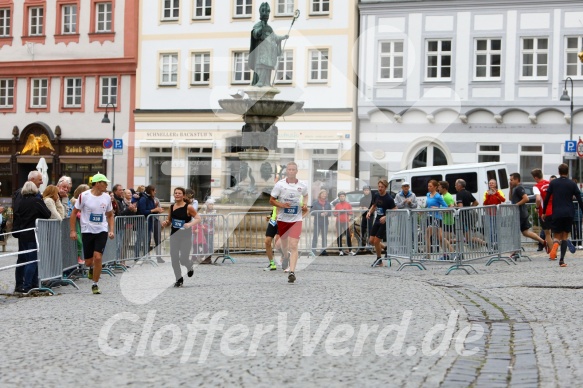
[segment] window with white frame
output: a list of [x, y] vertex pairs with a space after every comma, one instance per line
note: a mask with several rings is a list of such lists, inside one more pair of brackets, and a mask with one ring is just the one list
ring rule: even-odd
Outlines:
[[13, 102], [14, 96], [14, 79], [0, 79], [0, 108], [12, 108], [14, 101]]
[[163, 20], [177, 20], [179, 17], [180, 0], [163, 0]]
[[112, 3], [108, 2], [104, 3], [96, 3], [96, 32], [101, 33], [112, 32]]
[[73, 4], [68, 5], [63, 5], [61, 9], [62, 9], [61, 15], [62, 19], [61, 21], [62, 25], [61, 32], [63, 34], [77, 34], [77, 5]]
[[198, 19], [198, 18], [203, 19], [207, 19], [211, 17], [212, 13], [212, 0], [194, 0], [194, 7], [193, 18]]
[[203, 53], [192, 53], [192, 75], [191, 84], [196, 85], [205, 85], [209, 84], [210, 78], [210, 52], [205, 52]]
[[0, 37], [5, 37], [10, 36], [10, 26], [11, 10], [8, 8], [0, 8]]
[[31, 108], [47, 108], [48, 84], [48, 79], [43, 78], [41, 79], [32, 79], [31, 84], [31, 95], [30, 104]]
[[403, 51], [404, 44], [402, 40], [396, 41], [385, 41], [379, 42], [379, 79], [384, 81], [391, 80], [391, 81], [403, 79], [404, 60]]
[[486, 144], [482, 144], [478, 146], [478, 162], [482, 163], [483, 162], [500, 162], [500, 145]]
[[519, 171], [521, 175], [523, 182], [534, 182], [530, 172], [535, 168], [542, 168], [543, 164], [543, 145], [520, 145], [520, 166]]
[[521, 55], [521, 66], [522, 70], [521, 74], [523, 79], [547, 79], [548, 69], [548, 38], [522, 38]]
[[279, 59], [277, 71], [275, 79], [277, 84], [291, 83], [293, 80], [293, 50], [285, 50]]
[[329, 54], [327, 49], [320, 49], [316, 50], [310, 50], [309, 53], [310, 67], [309, 82], [328, 82], [328, 67], [329, 65], [328, 60]]
[[276, 11], [275, 15], [278, 16], [292, 16], [294, 13], [294, 0], [277, 0], [276, 3]]
[[565, 72], [566, 76], [570, 76], [574, 78], [579, 78], [583, 77], [583, 64], [578, 58], [578, 53], [583, 50], [583, 36], [576, 37], [566, 37], [566, 49], [565, 56], [566, 54], [565, 62], [566, 68]]
[[311, 4], [310, 8], [311, 14], [328, 14], [330, 10], [330, 1], [328, 0], [311, 0]]
[[234, 15], [236, 17], [251, 17], [252, 15], [252, 5], [253, 1], [251, 0], [235, 0], [234, 5], [235, 6]]
[[117, 106], [118, 78], [117, 77], [100, 77], [100, 86], [99, 107], [106, 107], [108, 103], [110, 103], [115, 106]]
[[177, 85], [178, 79], [178, 53], [172, 53], [170, 54], [162, 54], [160, 58], [160, 85]]
[[81, 107], [82, 97], [82, 78], [65, 78], [65, 84], [64, 107]]
[[251, 80], [251, 71], [248, 64], [249, 54], [248, 52], [235, 52], [233, 58], [234, 62], [233, 66], [233, 83], [249, 83]]
[[452, 41], [447, 39], [444, 40], [439, 39], [435, 40], [427, 40], [427, 79], [436, 80], [451, 80], [452, 49]]
[[28, 34], [31, 36], [39, 36], [43, 35], [43, 30], [44, 8], [42, 7], [29, 7], [29, 29]]
[[475, 78], [481, 80], [499, 80], [501, 77], [501, 39], [481, 38], [475, 40]]

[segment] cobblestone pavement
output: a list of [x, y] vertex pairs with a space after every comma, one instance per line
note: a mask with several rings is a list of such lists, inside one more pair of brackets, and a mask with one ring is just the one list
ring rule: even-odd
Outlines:
[[[320, 257], [298, 272], [297, 284], [289, 285], [283, 271], [262, 271], [267, 262], [262, 256], [235, 256], [236, 264], [197, 266], [193, 278], [185, 278], [184, 288], [173, 289], [171, 264], [137, 266], [99, 281], [103, 295], [91, 295], [89, 280], [77, 279], [79, 290], [69, 286], [54, 289], [58, 295], [34, 297], [0, 296], [0, 386], [98, 386], [113, 385], [160, 386], [195, 385], [218, 386], [234, 385], [259, 387], [292, 385], [313, 386], [495, 387], [578, 386], [582, 380], [582, 345], [579, 334], [583, 315], [583, 251], [567, 257], [568, 268], [561, 268], [541, 254], [531, 255], [532, 262], [523, 260], [515, 264], [495, 263], [486, 268], [484, 260], [473, 263], [479, 274], [468, 275], [458, 270], [446, 276], [447, 264], [429, 265], [426, 272], [410, 267], [398, 272], [396, 268], [370, 268], [372, 255]], [[0, 286], [5, 293], [13, 287], [13, 270], [0, 272]]]

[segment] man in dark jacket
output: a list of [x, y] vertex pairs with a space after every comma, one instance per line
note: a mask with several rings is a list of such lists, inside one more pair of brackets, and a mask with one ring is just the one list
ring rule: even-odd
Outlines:
[[[150, 251], [151, 236], [154, 232], [154, 241], [157, 247], [160, 243], [160, 221], [154, 217], [147, 218], [150, 215], [154, 215], [163, 213], [163, 209], [155, 196], [156, 192], [156, 189], [154, 185], [148, 185], [145, 190], [145, 195], [139, 199], [137, 207], [137, 214], [142, 215], [148, 219], [146, 243], [146, 251]], [[158, 263], [164, 263], [165, 261], [160, 257], [157, 258]]]
[[[17, 213], [23, 198], [21, 192], [22, 189], [17, 189], [12, 196], [13, 218], [13, 231], [24, 229], [20, 227], [21, 223]], [[23, 288], [24, 270], [26, 269], [23, 266], [15, 268], [15, 292], [21, 292]], [[36, 170], [32, 170], [28, 176], [28, 182], [31, 182], [38, 188], [42, 185], [43, 181], [42, 174]], [[13, 235], [16, 239], [19, 239], [18, 250], [21, 251], [27, 250], [24, 247], [24, 243], [20, 241], [20, 232]], [[17, 265], [26, 262], [26, 254], [18, 254]], [[41, 194], [37, 191], [37, 198], [42, 199]]]
[[[15, 292], [22, 292], [26, 293], [38, 286], [37, 247], [36, 239], [34, 230], [29, 230], [18, 233], [19, 241], [19, 247], [22, 246], [22, 250], [33, 250], [30, 252], [24, 253], [19, 255], [18, 263], [22, 263], [35, 262], [15, 269], [22, 269], [14, 273], [17, 275]], [[34, 228], [37, 219], [50, 219], [51, 213], [42, 199], [38, 198], [38, 189], [33, 182], [28, 181], [24, 185], [20, 192], [21, 197], [17, 211], [14, 213], [15, 219], [18, 219], [18, 230], [22, 230]]]

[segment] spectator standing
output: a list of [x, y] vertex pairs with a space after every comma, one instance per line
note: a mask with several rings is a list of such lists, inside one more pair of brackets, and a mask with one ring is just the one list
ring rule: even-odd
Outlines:
[[98, 284], [100, 278], [102, 267], [102, 256], [108, 239], [114, 239], [114, 218], [113, 207], [110, 195], [106, 192], [109, 181], [104, 174], [97, 173], [93, 177], [91, 190], [85, 192], [80, 194], [70, 218], [70, 239], [77, 241], [77, 235], [75, 225], [78, 213], [80, 213], [80, 222], [85, 263], [89, 268], [88, 274], [88, 278], [93, 281], [92, 290], [92, 294], [101, 294]]
[[396, 208], [395, 202], [388, 192], [386, 191], [389, 185], [388, 180], [384, 179], [378, 181], [378, 192], [373, 196], [371, 208], [369, 210], [367, 214], [367, 219], [371, 219], [374, 213], [374, 223], [371, 229], [370, 238], [370, 242], [375, 248], [377, 258], [370, 267], [384, 266], [381, 258], [382, 250], [381, 243], [384, 238], [386, 238], [386, 212]]
[[327, 256], [328, 254], [326, 250], [327, 246], [327, 236], [328, 232], [330, 211], [332, 210], [330, 203], [327, 201], [328, 193], [326, 189], [321, 189], [318, 194], [317, 198], [312, 203], [311, 209], [313, 222], [312, 252], [316, 255], [316, 249], [319, 235], [321, 235], [322, 247], [320, 254], [322, 256]]
[[197, 212], [198, 212], [199, 205], [198, 201], [195, 197], [196, 194], [194, 190], [189, 188], [190, 189], [186, 189], [186, 196], [190, 203]]
[[[529, 201], [528, 197], [524, 189], [521, 184], [521, 177], [519, 173], [512, 173], [510, 176], [510, 185], [512, 190], [511, 195], [511, 202], [519, 207], [520, 230], [523, 235], [540, 243], [544, 246], [546, 242], [530, 230], [531, 225], [528, 219], [528, 210], [525, 204]], [[519, 253], [515, 253], [510, 257], [516, 260], [519, 256]]]
[[367, 217], [368, 211], [372, 204], [372, 197], [371, 190], [370, 186], [366, 185], [363, 188], [363, 196], [360, 200], [360, 210], [362, 211], [361, 220], [361, 241], [359, 242], [362, 247], [368, 246], [369, 242], [369, 235], [372, 225], [373, 219]]
[[339, 249], [339, 255], [344, 257], [345, 253], [342, 248], [342, 242], [343, 236], [346, 236], [348, 250], [348, 254], [356, 255], [356, 251], [352, 251], [352, 246], [350, 232], [350, 221], [353, 214], [352, 207], [349, 202], [346, 201], [346, 193], [342, 191], [338, 193], [339, 202], [335, 206], [334, 211], [334, 215], [336, 218], [337, 244]]
[[[490, 179], [488, 183], [489, 189], [484, 193], [483, 202], [483, 206], [493, 205], [503, 204], [506, 200], [502, 191], [498, 189], [497, 183], [495, 179]], [[495, 244], [497, 244], [497, 235], [496, 222], [497, 208], [489, 208], [486, 212], [487, 216], [485, 224], [489, 226], [490, 234], [490, 250], [493, 252], [495, 249]]]
[[[563, 163], [559, 165], [558, 169], [559, 177], [549, 183], [547, 194], [543, 203], [543, 208], [546, 208], [552, 199], [552, 203], [553, 215], [551, 229], [553, 233], [553, 246], [550, 253], [550, 260], [556, 260], [557, 252], [560, 246], [560, 258], [559, 263], [560, 267], [565, 267], [568, 265], [564, 261], [564, 257], [568, 248], [567, 244], [567, 240], [572, 227], [574, 211], [573, 198], [577, 201], [580, 208], [583, 208], [583, 202], [581, 198], [581, 193], [576, 183], [568, 179], [569, 170], [568, 165]], [[547, 217], [543, 212], [543, 217]]]
[[[444, 251], [444, 256], [440, 258], [444, 260], [449, 260], [448, 252], [453, 252], [449, 241], [443, 236], [442, 227], [443, 212], [436, 212], [438, 211], [428, 213], [427, 221], [426, 240], [426, 255], [427, 259], [430, 259], [430, 254], [432, 251], [432, 242], [433, 238], [437, 239], [438, 243]], [[427, 208], [447, 208], [448, 206], [442, 196], [437, 191], [438, 183], [435, 179], [428, 182], [428, 192], [426, 198], [426, 204]]]
[[[14, 215], [18, 222], [16, 230], [23, 230], [35, 227], [36, 219], [49, 219], [51, 215], [50, 211], [39, 196], [38, 188], [35, 183], [31, 181], [27, 181], [23, 186], [20, 192], [21, 197], [16, 211]], [[22, 244], [22, 250], [33, 250], [30, 252], [24, 253], [22, 262], [19, 255], [18, 264], [33, 262], [38, 259], [36, 238], [34, 229], [18, 233], [19, 243], [19, 251]], [[23, 278], [17, 279], [17, 287], [14, 292], [20, 292], [27, 293], [38, 284], [38, 267], [36, 262], [17, 268], [23, 268], [19, 272]]]
[[72, 181], [70, 177], [66, 176], [62, 176], [58, 181], [57, 185], [59, 197], [64, 209], [65, 213], [65, 218], [70, 216], [73, 209], [73, 205], [69, 197], [69, 194], [72, 187]]
[[[153, 185], [148, 185], [145, 189], [145, 194], [139, 199], [137, 207], [137, 214], [142, 215], [147, 219], [146, 251], [149, 253], [152, 235], [154, 235], [154, 242], [156, 247], [159, 247], [160, 241], [160, 224], [157, 218], [152, 217], [148, 218], [149, 215], [158, 215], [164, 212], [159, 202], [155, 197], [156, 191], [156, 187]], [[157, 260], [158, 264], [166, 262], [158, 255]], [[141, 237], [139, 241], [143, 241]]]
[[[444, 237], [449, 241], [453, 240], [455, 236], [454, 222], [455, 224], [454, 214], [453, 210], [451, 211], [443, 212], [443, 216], [442, 219], [443, 225], [442, 229], [445, 236]], [[446, 204], [449, 209], [455, 207], [455, 201], [451, 193], [449, 193], [449, 182], [445, 181], [439, 181], [437, 190], [442, 197]]]
[[[13, 194], [12, 198], [13, 216], [13, 226], [12, 230], [15, 231], [22, 229], [20, 226], [20, 221], [17, 214], [22, 200], [21, 189], [17, 189]], [[22, 266], [15, 268], [15, 292], [21, 292], [23, 288], [23, 281], [25, 268]], [[28, 182], [32, 182], [38, 189], [43, 183], [43, 178], [41, 173], [37, 170], [29, 171], [28, 178]], [[13, 236], [19, 240], [18, 246], [18, 250], [22, 251], [26, 250], [24, 240], [22, 244], [19, 237], [20, 233], [17, 233]], [[18, 254], [17, 264], [25, 263], [28, 257], [24, 254]], [[36, 197], [42, 200], [42, 195], [37, 191]]]
[[395, 202], [397, 209], [416, 209], [418, 206], [416, 195], [410, 190], [410, 184], [407, 182], [403, 182], [401, 185], [402, 191], [398, 192], [395, 198]]
[[170, 250], [172, 266], [176, 280], [173, 287], [180, 287], [184, 284], [181, 269], [181, 265], [186, 267], [188, 277], [192, 277], [194, 272], [193, 269], [193, 263], [190, 259], [191, 238], [192, 233], [189, 229], [201, 223], [201, 218], [189, 203], [185, 193], [185, 189], [181, 187], [177, 187], [174, 191], [174, 195], [175, 203], [170, 206], [168, 219], [161, 223], [163, 227], [171, 226]]
[[208, 198], [205, 205], [205, 210], [201, 218], [206, 238], [206, 243], [204, 251], [205, 257], [203, 261], [199, 264], [212, 264], [212, 256], [214, 252], [214, 238], [215, 226], [217, 218], [217, 213], [214, 208], [215, 200], [212, 198]]
[[[476, 212], [472, 211], [460, 212], [460, 221], [461, 227], [464, 232], [466, 242], [473, 242], [482, 245], [486, 245], [486, 242], [477, 236], [475, 232], [475, 226], [477, 222]], [[456, 197], [456, 207], [473, 207], [478, 206], [478, 202], [471, 192], [466, 189], [466, 182], [462, 179], [457, 179], [455, 183], [457, 192]]]
[[48, 185], [43, 192], [43, 200], [45, 204], [51, 213], [50, 219], [62, 220], [65, 216], [65, 209], [60, 199], [59, 194], [59, 189], [53, 185]]

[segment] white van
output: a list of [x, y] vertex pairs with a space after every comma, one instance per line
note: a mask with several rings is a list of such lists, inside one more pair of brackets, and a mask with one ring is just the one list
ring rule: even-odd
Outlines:
[[462, 179], [466, 181], [466, 189], [471, 192], [479, 203], [482, 204], [484, 194], [488, 189], [488, 180], [495, 179], [498, 183], [498, 188], [503, 191], [505, 198], [509, 201], [509, 181], [506, 164], [502, 162], [489, 162], [485, 163], [460, 164], [418, 168], [400, 171], [392, 175], [389, 184], [388, 190], [393, 197], [400, 191], [402, 182], [406, 181], [411, 184], [411, 189], [418, 198], [420, 206], [424, 206], [426, 198], [428, 182], [433, 179], [439, 181], [447, 181], [449, 184], [449, 192], [455, 197], [456, 191], [454, 182], [458, 179]]

